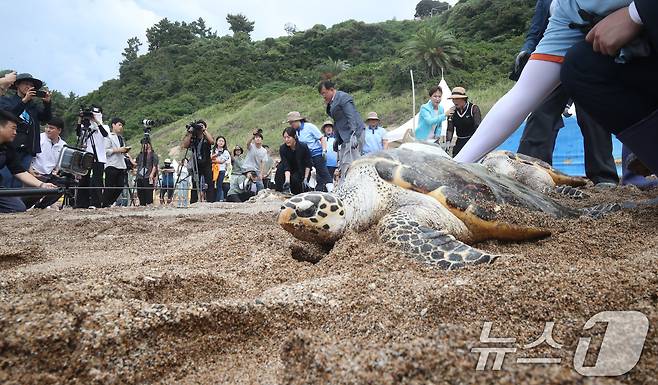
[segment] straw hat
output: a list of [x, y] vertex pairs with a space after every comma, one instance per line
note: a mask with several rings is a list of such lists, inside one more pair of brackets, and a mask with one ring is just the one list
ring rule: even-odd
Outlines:
[[322, 130], [324, 130], [325, 126], [330, 125], [333, 129], [334, 124], [332, 120], [328, 120], [324, 121], [321, 127]]
[[466, 93], [465, 88], [461, 87], [454, 87], [452, 90], [452, 94], [449, 98], [449, 99], [464, 98], [468, 98], [467, 94]]
[[290, 123], [294, 121], [296, 121], [305, 120], [306, 118], [301, 115], [300, 112], [296, 111], [292, 111], [287, 114], [286, 122], [285, 120], [283, 123]]
[[369, 112], [367, 115], [366, 121], [369, 120], [375, 120], [379, 121], [380, 120], [376, 112]]

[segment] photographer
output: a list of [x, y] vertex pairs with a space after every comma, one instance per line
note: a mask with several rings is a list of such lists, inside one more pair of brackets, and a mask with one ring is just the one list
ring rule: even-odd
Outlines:
[[[63, 185], [58, 181], [61, 180], [56, 169], [61, 152], [66, 143], [61, 137], [64, 124], [63, 119], [54, 116], [47, 124], [44, 131], [40, 135], [40, 143], [41, 151], [33, 160], [29, 172], [42, 182], [49, 182], [58, 185]], [[22, 198], [27, 208], [34, 206], [35, 208], [44, 209], [57, 202], [61, 196], [61, 195], [51, 195], [43, 197], [36, 197]]]
[[[165, 159], [163, 167], [161, 169], [160, 199], [160, 204], [163, 205], [172, 203], [174, 190], [174, 176], [175, 170], [170, 159]], [[168, 197], [165, 201], [165, 194]]]
[[235, 177], [231, 179], [231, 184], [225, 201], [237, 203], [244, 202], [257, 193], [257, 187], [256, 185], [258, 181], [256, 171], [250, 170], [243, 174], [235, 175]]
[[[0, 109], [5, 110], [20, 118], [15, 139], [12, 144], [16, 150], [23, 169], [28, 169], [34, 156], [40, 152], [40, 127], [42, 121], [47, 121], [52, 118], [51, 105], [51, 93], [40, 90], [44, 83], [27, 73], [17, 74], [14, 84], [9, 87], [15, 90], [15, 94], [0, 97]], [[3, 169], [0, 173], [4, 179], [4, 187], [21, 187], [21, 183], [13, 178], [8, 169]], [[35, 98], [42, 98], [43, 103], [37, 103]], [[11, 75], [4, 83], [13, 79]]]
[[[206, 122], [202, 120], [197, 121], [187, 125], [187, 133], [183, 140], [181, 147], [187, 149], [191, 147], [197, 159], [190, 159], [190, 164], [193, 168], [196, 167], [196, 175], [192, 173], [192, 187], [190, 203], [196, 203], [199, 199], [199, 192], [203, 193], [207, 188], [206, 195], [211, 202], [214, 201], [214, 187], [212, 181], [211, 147], [214, 142], [213, 138], [208, 131]], [[201, 200], [203, 200], [203, 195], [201, 195]], [[199, 183], [200, 187], [196, 185]]]
[[105, 164], [105, 187], [109, 187], [104, 190], [103, 195], [103, 207], [111, 207], [122, 193], [121, 187], [125, 187], [127, 183], [127, 174], [128, 164], [132, 165], [132, 161], [127, 154], [131, 147], [126, 147], [125, 142], [122, 136], [125, 123], [123, 119], [119, 118], [113, 118], [111, 122], [111, 131], [108, 136], [104, 138], [105, 152], [107, 160]]
[[102, 194], [104, 167], [107, 160], [105, 149], [105, 143], [104, 138], [108, 136], [108, 131], [102, 123], [102, 108], [93, 105], [89, 108], [82, 107], [80, 110], [76, 130], [78, 138], [78, 142], [82, 142], [80, 147], [85, 148], [87, 152], [94, 155], [94, 162], [90, 171], [80, 179], [79, 187], [96, 187], [92, 189], [83, 188], [78, 190], [75, 201], [75, 208], [93, 208], [102, 207]]
[[[42, 182], [32, 175], [27, 172], [22, 166], [19, 157], [11, 143], [16, 136], [17, 126], [20, 122], [19, 118], [4, 110], [0, 110], [0, 168], [7, 167], [11, 174], [15, 176], [20, 181], [28, 186], [42, 188], [58, 188], [54, 184]], [[0, 213], [8, 213], [25, 211], [26, 207], [21, 199], [17, 197], [0, 197]]]
[[257, 173], [256, 180], [256, 193], [265, 188], [262, 179], [265, 172], [265, 162], [267, 158], [267, 151], [263, 146], [263, 140], [262, 129], [258, 129], [252, 132], [252, 136], [247, 142], [247, 154], [243, 166], [243, 170], [253, 170]]
[[153, 204], [153, 188], [157, 178], [159, 160], [157, 154], [152, 150], [152, 146], [150, 142], [145, 142], [142, 146], [142, 150], [137, 158], [137, 169], [136, 184], [138, 188], [137, 194], [138, 194], [140, 206], [143, 206]]

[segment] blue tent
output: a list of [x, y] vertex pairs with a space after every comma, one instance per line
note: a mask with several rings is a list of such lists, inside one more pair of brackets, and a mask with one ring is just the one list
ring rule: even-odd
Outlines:
[[[559, 131], [553, 156], [553, 167], [561, 171], [570, 175], [585, 176], [583, 138], [575, 116], [568, 118], [563, 118], [565, 126]], [[516, 152], [525, 126], [525, 121], [498, 149]], [[613, 154], [617, 167], [618, 174], [621, 178], [621, 143], [613, 135]]]

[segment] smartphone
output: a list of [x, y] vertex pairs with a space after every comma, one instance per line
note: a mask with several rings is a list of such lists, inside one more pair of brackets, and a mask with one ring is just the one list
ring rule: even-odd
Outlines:
[[35, 96], [36, 97], [41, 98], [45, 98], [47, 94], [46, 91], [41, 90], [37, 90]]

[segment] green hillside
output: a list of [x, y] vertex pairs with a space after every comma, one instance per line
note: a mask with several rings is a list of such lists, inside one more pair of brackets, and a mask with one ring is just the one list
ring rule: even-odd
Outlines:
[[[202, 109], [193, 114], [153, 130], [151, 136], [152, 143], [157, 153], [165, 157], [183, 158], [179, 145], [185, 133], [185, 125], [193, 120], [204, 119], [209, 125], [209, 129], [214, 138], [218, 135], [225, 136], [231, 149], [238, 143], [244, 148], [251, 131], [255, 128], [263, 128], [264, 143], [276, 148], [282, 143], [281, 134], [286, 125], [282, 123], [288, 111], [298, 110], [312, 122], [319, 126], [327, 117], [324, 110], [325, 106], [315, 87], [300, 86], [283, 90], [277, 89], [277, 84], [270, 84], [257, 90], [242, 92], [226, 102]], [[358, 110], [364, 115], [369, 111], [377, 111], [382, 121], [383, 126], [390, 129], [396, 127], [410, 119], [412, 115], [412, 99], [410, 91], [396, 96], [383, 96], [372, 92], [358, 91], [353, 94]], [[511, 87], [512, 81], [503, 80], [489, 87], [469, 91], [472, 100], [480, 106], [485, 114], [490, 109], [494, 102]], [[417, 94], [416, 109], [427, 100], [425, 90], [418, 89]], [[129, 142], [135, 149], [139, 148], [140, 136], [134, 136]]]
[[289, 30], [290, 36], [251, 41], [248, 20], [234, 29], [234, 35], [218, 36], [207, 29], [202, 19], [189, 23], [164, 19], [147, 30], [147, 54], [138, 55], [140, 43], [136, 38], [128, 40], [118, 79], [107, 80], [99, 89], [81, 97], [58, 97], [57, 102], [68, 123], [73, 123], [79, 105], [93, 103], [103, 106], [106, 116], [121, 116], [127, 121], [126, 135], [130, 143], [137, 143], [142, 135], [141, 119], [148, 118], [158, 122], [152, 133], [153, 141], [159, 153], [165, 153], [179, 142], [183, 135], [182, 127], [192, 119], [203, 118], [209, 122], [212, 133], [225, 135], [231, 144], [242, 141], [254, 127], [264, 128], [267, 142], [277, 145], [285, 114], [291, 110], [299, 110], [317, 124], [324, 120], [322, 100], [314, 89], [321, 78], [333, 78], [340, 89], [352, 93], [361, 112], [376, 110], [383, 118], [384, 124], [392, 128], [411, 117], [411, 99], [409, 70], [413, 70], [416, 81], [418, 106], [424, 100], [427, 87], [438, 82], [442, 67], [448, 84], [465, 86], [483, 108], [510, 86], [505, 81], [513, 59], [520, 46], [534, 7], [534, 0], [462, 0], [456, 5], [436, 15], [419, 20], [389, 21], [370, 24], [351, 20], [329, 27], [319, 24], [305, 31]]

